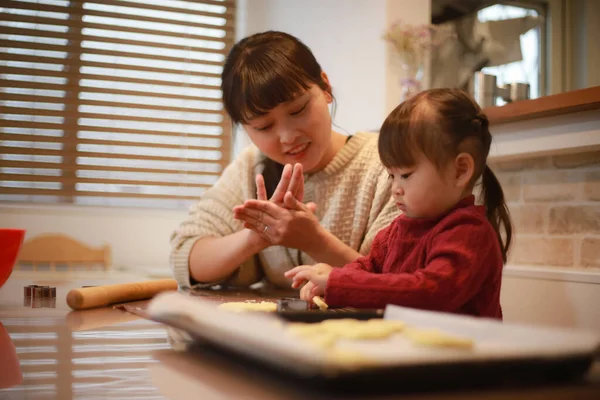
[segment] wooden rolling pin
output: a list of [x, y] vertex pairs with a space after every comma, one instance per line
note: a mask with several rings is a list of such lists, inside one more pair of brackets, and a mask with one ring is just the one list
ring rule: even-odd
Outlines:
[[149, 299], [161, 292], [177, 290], [177, 284], [175, 280], [171, 279], [157, 280], [133, 283], [116, 284], [75, 289], [71, 290], [67, 296], [67, 303], [73, 310], [79, 310], [107, 306], [111, 304]]

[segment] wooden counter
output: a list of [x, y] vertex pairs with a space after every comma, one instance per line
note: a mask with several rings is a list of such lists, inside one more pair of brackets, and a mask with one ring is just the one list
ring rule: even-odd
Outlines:
[[502, 124], [502, 123], [529, 120], [543, 117], [563, 115], [564, 114], [600, 109], [600, 86], [596, 86], [589, 88], [583, 89], [537, 98], [538, 99], [525, 100], [507, 104], [503, 106], [488, 107], [483, 110], [488, 117], [491, 125]]
[[[482, 387], [473, 382], [473, 387], [443, 389], [432, 382], [430, 388], [421, 392], [411, 392], [401, 387], [387, 393], [376, 393], [367, 388], [365, 393], [341, 393], [316, 390], [283, 378], [236, 357], [228, 357], [208, 352], [206, 347], [190, 345], [189, 337], [158, 323], [144, 320], [110, 307], [70, 312], [65, 300], [67, 292], [74, 287], [115, 283], [123, 280], [115, 276], [111, 279], [73, 278], [57, 277], [52, 280], [29, 279], [12, 276], [0, 292], [0, 359], [4, 361], [0, 374], [0, 399], [17, 398], [23, 399], [54, 398], [64, 400], [75, 399], [158, 399], [167, 398], [212, 400], [225, 399], [270, 400], [291, 399], [342, 400], [350, 397], [355, 400], [440, 400], [475, 399], [496, 400], [505, 398], [529, 400], [598, 399], [600, 392], [600, 363], [594, 364], [584, 380], [549, 384], [513, 385]], [[58, 287], [55, 308], [33, 308], [23, 304], [23, 287], [30, 284], [48, 284]], [[237, 300], [263, 298], [261, 293], [205, 291], [197, 294], [219, 301], [231, 298]]]

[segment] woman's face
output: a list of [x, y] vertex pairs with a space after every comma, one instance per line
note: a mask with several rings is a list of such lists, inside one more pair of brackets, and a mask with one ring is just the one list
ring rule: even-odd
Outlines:
[[328, 106], [332, 101], [332, 96], [317, 85], [312, 85], [309, 89], [301, 93], [294, 99], [288, 102], [280, 104], [264, 115], [254, 117], [243, 125], [253, 143], [269, 158], [281, 164], [290, 164], [301, 163], [305, 172], [315, 172], [325, 167], [335, 154], [331, 138], [331, 117]]

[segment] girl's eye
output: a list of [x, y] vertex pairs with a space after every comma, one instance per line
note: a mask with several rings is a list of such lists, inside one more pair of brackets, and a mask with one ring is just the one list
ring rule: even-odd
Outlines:
[[388, 179], [394, 180], [392, 179], [394, 179], [394, 175], [392, 174], [388, 174]]
[[290, 115], [295, 116], [300, 115], [306, 108], [308, 104], [308, 102], [307, 102], [298, 110], [291, 113]]
[[402, 174], [401, 177], [403, 179], [408, 179], [412, 174], [413, 173], [408, 173], [406, 174]]

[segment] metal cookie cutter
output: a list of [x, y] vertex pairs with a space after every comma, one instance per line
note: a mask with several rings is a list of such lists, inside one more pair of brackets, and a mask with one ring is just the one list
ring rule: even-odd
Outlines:
[[45, 307], [50, 308], [56, 308], [56, 287], [35, 285], [29, 285], [24, 287], [24, 307], [39, 308]]

